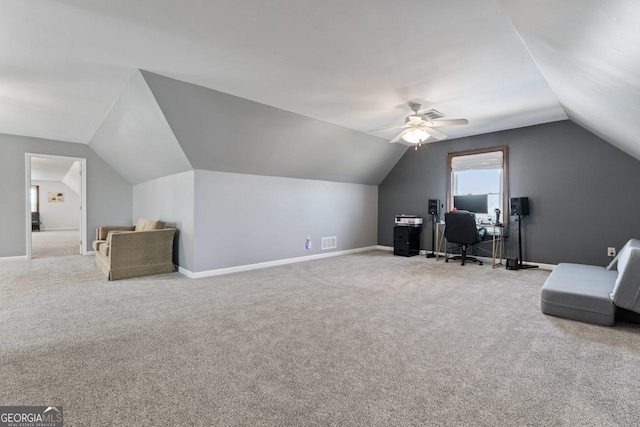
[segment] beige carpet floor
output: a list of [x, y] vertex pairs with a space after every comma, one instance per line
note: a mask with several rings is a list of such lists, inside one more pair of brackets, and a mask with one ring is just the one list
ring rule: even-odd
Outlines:
[[547, 316], [540, 312], [539, 290], [549, 273], [541, 270], [515, 271], [414, 257], [394, 257], [389, 252], [375, 251], [193, 281], [175, 273], [108, 283], [89, 257], [67, 257], [0, 263], [0, 405], [63, 405], [67, 426], [305, 426], [309, 425], [362, 426], [446, 425], [507, 426], [640, 426], [640, 325], [620, 323], [611, 329]]
[[32, 231], [32, 258], [36, 259], [41, 258], [59, 257], [64, 256], [79, 255], [79, 246], [80, 234], [79, 230], [54, 230], [50, 231]]

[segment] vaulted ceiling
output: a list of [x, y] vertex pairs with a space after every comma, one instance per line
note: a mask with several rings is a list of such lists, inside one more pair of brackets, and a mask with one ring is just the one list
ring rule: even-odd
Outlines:
[[68, 173], [71, 168], [74, 164], [75, 160], [61, 159], [41, 158], [33, 157], [31, 161], [31, 180], [54, 181], [62, 181]]
[[[416, 101], [451, 118], [468, 118], [468, 126], [441, 128], [451, 139], [569, 118], [640, 160], [640, 51], [640, 4], [635, 0], [535, 0], [367, 1], [253, 0], [217, 1], [137, 0], [0, 0], [0, 132], [89, 144], [138, 68], [365, 133], [374, 128], [400, 125], [409, 111], [407, 102]], [[376, 133], [374, 140], [394, 137], [394, 131]]]

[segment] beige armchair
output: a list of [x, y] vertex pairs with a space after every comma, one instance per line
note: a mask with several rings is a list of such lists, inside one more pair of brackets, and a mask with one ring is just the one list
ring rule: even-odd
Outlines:
[[152, 221], [140, 218], [136, 226], [101, 226], [96, 231], [96, 239], [93, 243], [93, 248], [96, 252], [96, 264], [110, 280], [116, 280], [155, 274], [174, 272], [175, 267], [173, 261], [173, 241], [176, 230], [172, 228], [165, 228], [165, 223], [161, 221]]

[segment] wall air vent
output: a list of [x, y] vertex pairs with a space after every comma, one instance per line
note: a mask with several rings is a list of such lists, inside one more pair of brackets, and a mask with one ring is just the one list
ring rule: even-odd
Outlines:
[[322, 237], [321, 240], [321, 250], [325, 250], [338, 248], [337, 247], [337, 237], [333, 236], [334, 237]]

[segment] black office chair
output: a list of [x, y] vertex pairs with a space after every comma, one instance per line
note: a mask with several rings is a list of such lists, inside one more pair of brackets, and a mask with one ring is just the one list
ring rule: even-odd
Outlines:
[[473, 245], [479, 243], [482, 239], [482, 235], [476, 224], [476, 219], [474, 214], [466, 211], [453, 211], [445, 214], [445, 230], [444, 234], [448, 243], [455, 243], [459, 245], [461, 249], [461, 254], [451, 257], [447, 257], [444, 262], [448, 262], [451, 259], [461, 259], [461, 265], [464, 266], [466, 261], [478, 262], [481, 266], [483, 262], [471, 256], [467, 256], [467, 250]]
[[39, 212], [31, 212], [32, 220], [32, 231], [40, 231], [40, 226], [41, 224]]

